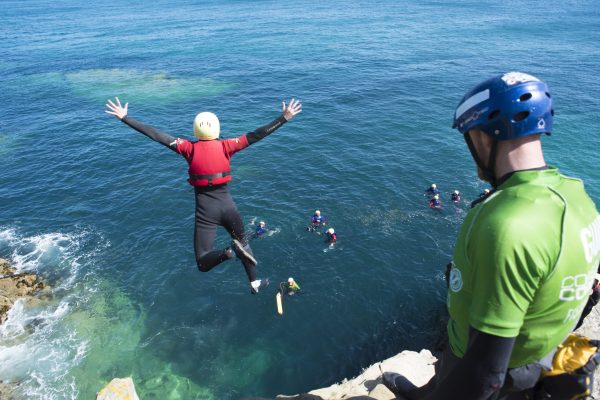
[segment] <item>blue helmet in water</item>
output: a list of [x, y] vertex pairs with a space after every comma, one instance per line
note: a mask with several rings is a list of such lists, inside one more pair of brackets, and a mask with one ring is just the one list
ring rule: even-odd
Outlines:
[[510, 72], [491, 78], [481, 83], [468, 92], [459, 103], [454, 116], [453, 128], [457, 128], [463, 135], [472, 129], [479, 129], [494, 139], [500, 141], [513, 139], [533, 134], [545, 133], [550, 134], [552, 129], [554, 111], [552, 107], [552, 100], [547, 85], [531, 75], [518, 72]]

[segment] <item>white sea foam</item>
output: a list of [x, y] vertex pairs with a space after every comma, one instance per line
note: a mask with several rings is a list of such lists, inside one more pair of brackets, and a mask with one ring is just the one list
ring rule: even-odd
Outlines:
[[11, 228], [3, 228], [5, 229], [0, 229], [0, 242], [13, 243], [14, 243], [16, 236], [15, 229]]
[[[88, 257], [109, 245], [103, 240], [97, 240], [97, 235], [84, 231], [68, 234], [57, 232], [28, 236], [20, 235], [17, 229], [12, 228], [0, 228], [0, 250], [10, 254], [10, 262], [19, 272], [30, 271], [49, 278], [51, 286], [55, 279], [60, 283], [51, 289], [54, 293], [50, 300], [43, 299], [33, 302], [17, 300], [9, 312], [5, 323], [0, 326], [0, 376], [7, 382], [19, 382], [17, 395], [29, 399], [76, 399], [79, 393], [74, 377], [69, 374], [87, 356], [88, 342], [85, 330], [70, 329], [70, 325], [65, 323], [77, 307], [90, 301], [89, 297], [95, 287], [97, 279], [86, 279], [85, 291], [79, 282], [82, 274], [82, 266], [94, 261]], [[90, 251], [81, 252], [81, 244], [91, 238], [100, 243]]]
[[6, 246], [13, 249], [11, 256], [11, 262], [18, 272], [27, 271], [39, 272], [44, 266], [46, 262], [60, 259], [69, 255], [69, 251], [78, 246], [78, 240], [77, 236], [58, 233], [50, 233], [37, 235], [29, 237], [19, 237], [13, 228], [0, 231], [0, 240], [5, 242]]
[[8, 343], [0, 346], [0, 374], [7, 381], [20, 381], [19, 390], [29, 399], [77, 398], [71, 385], [65, 384], [64, 379], [72, 368], [80, 362], [83, 353], [81, 349], [84, 344], [75, 332], [65, 333], [58, 329], [58, 325], [64, 316], [65, 302], [59, 302], [52, 312], [41, 313], [36, 315], [34, 311], [17, 307], [17, 312], [10, 315], [8, 321], [12, 321], [12, 327], [3, 331], [0, 343]]
[[276, 234], [278, 234], [282, 231], [281, 230], [280, 228], [275, 228], [273, 229], [268, 231], [268, 236], [272, 236]]
[[7, 315], [7, 319], [4, 324], [0, 325], [0, 344], [3, 339], [10, 338], [14, 338], [21, 334], [25, 332], [24, 326], [25, 316], [24, 318], [23, 303], [21, 300], [17, 300], [9, 311]]

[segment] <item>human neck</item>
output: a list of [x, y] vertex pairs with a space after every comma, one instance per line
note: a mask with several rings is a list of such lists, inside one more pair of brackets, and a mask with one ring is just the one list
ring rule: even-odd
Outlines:
[[531, 135], [520, 138], [507, 141], [498, 142], [498, 144], [495, 173], [497, 179], [502, 177], [511, 172], [545, 167], [546, 165], [541, 145], [540, 135]]

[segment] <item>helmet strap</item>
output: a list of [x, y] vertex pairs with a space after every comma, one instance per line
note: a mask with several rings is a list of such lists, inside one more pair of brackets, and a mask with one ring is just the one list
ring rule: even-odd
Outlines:
[[496, 188], [496, 180], [494, 168], [496, 159], [497, 149], [497, 141], [493, 140], [488, 160], [487, 165], [483, 161], [476, 150], [471, 138], [467, 131], [464, 135], [465, 141], [475, 162], [481, 171], [486, 181], [487, 181], [491, 184], [493, 188]]
[[495, 167], [497, 153], [497, 149], [498, 141], [496, 140], [492, 140], [492, 145], [490, 151], [488, 162], [489, 177], [489, 181], [492, 186], [494, 189], [497, 187], [497, 183], [498, 183], [496, 178]]

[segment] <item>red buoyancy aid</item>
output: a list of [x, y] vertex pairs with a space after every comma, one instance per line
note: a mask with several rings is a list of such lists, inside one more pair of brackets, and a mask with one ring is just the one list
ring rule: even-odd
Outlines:
[[177, 151], [186, 158], [189, 164], [189, 183], [194, 186], [209, 186], [225, 184], [231, 180], [230, 161], [232, 155], [248, 146], [248, 142], [245, 136], [234, 139], [202, 141], [192, 142], [181, 140], [178, 144]]

